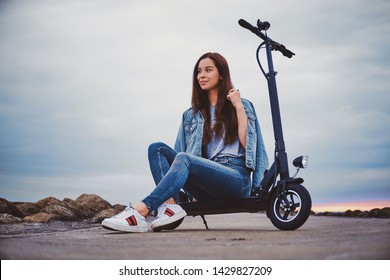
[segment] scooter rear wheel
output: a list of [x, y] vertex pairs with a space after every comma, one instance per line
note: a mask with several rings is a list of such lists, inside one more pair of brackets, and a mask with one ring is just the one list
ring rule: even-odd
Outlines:
[[268, 216], [274, 226], [281, 230], [293, 230], [297, 229], [303, 225], [307, 220], [310, 214], [311, 210], [311, 198], [309, 192], [302, 185], [296, 184], [288, 184], [285, 191], [285, 195], [279, 193], [275, 191], [268, 202], [267, 211]]

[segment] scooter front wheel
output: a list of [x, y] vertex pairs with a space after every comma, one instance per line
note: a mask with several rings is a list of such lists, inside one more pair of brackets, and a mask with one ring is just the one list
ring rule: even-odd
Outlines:
[[281, 230], [294, 230], [300, 227], [305, 223], [309, 216], [311, 211], [311, 198], [309, 192], [302, 185], [296, 184], [288, 184], [286, 187], [285, 192], [281, 194], [275, 191], [268, 202], [267, 211], [268, 216], [274, 226]]

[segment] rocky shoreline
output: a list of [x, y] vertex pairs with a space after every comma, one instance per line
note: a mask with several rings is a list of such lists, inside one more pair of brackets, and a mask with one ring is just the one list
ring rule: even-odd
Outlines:
[[[82, 222], [86, 225], [91, 224], [98, 224], [105, 218], [110, 217], [124, 210], [125, 206], [117, 204], [113, 206], [108, 202], [99, 196], [94, 194], [83, 194], [74, 200], [67, 198], [63, 199], [62, 201], [54, 197], [48, 197], [40, 200], [34, 203], [30, 202], [12, 202], [0, 197], [0, 224], [16, 224], [43, 223], [59, 221], [71, 224], [75, 222]], [[312, 215], [321, 216], [355, 217], [364, 218], [390, 218], [390, 207], [386, 207], [381, 209], [376, 208], [369, 211], [353, 210], [348, 210], [344, 212], [324, 212], [316, 213], [312, 212]]]
[[379, 209], [380, 208], [375, 208], [368, 211], [356, 210], [348, 210], [344, 212], [320, 212], [314, 214], [317, 216], [327, 216], [342, 217], [346, 217], [367, 218], [390, 218], [390, 207], [386, 207]]
[[66, 221], [71, 222], [82, 221], [87, 222], [92, 224], [99, 223], [105, 218], [110, 217], [124, 210], [125, 206], [117, 204], [116, 205], [112, 205], [108, 202], [99, 196], [94, 194], [83, 194], [74, 200], [67, 198], [63, 199], [62, 201], [54, 197], [48, 197], [40, 200], [34, 203], [28, 202], [11, 202], [3, 198], [0, 198], [0, 224], [33, 223], [44, 223], [54, 221]]

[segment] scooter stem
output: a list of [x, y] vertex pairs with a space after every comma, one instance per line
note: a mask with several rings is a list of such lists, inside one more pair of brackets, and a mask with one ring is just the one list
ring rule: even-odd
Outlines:
[[281, 119], [276, 82], [276, 72], [274, 71], [271, 46], [267, 41], [266, 46], [266, 51], [268, 67], [269, 73], [267, 74], [267, 78], [269, 93], [270, 102], [273, 124], [275, 143], [275, 147], [276, 161], [277, 169], [280, 175], [280, 179], [283, 180], [289, 178], [289, 172], [287, 154], [285, 148]]

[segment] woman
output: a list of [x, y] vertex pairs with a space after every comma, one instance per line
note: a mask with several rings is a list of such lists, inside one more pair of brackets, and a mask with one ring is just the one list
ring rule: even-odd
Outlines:
[[158, 210], [156, 218], [151, 222], [151, 228], [155, 231], [163, 229], [169, 229], [170, 225], [186, 216], [185, 210], [175, 203], [179, 198], [179, 192], [183, 190], [196, 200], [209, 200], [225, 198], [240, 198], [250, 196], [252, 187], [259, 187], [264, 171], [268, 166], [268, 162], [259, 125], [253, 105], [247, 100], [241, 99], [239, 91], [233, 87], [227, 61], [219, 53], [207, 53], [200, 57], [194, 68], [193, 76], [192, 107], [184, 112], [174, 149], [162, 143], [155, 143], [149, 146], [149, 161], [151, 170], [156, 186], [152, 193], [140, 202], [128, 207], [121, 213], [102, 222], [103, 227], [109, 229], [130, 232], [146, 232], [148, 228], [146, 218], [149, 213]]

